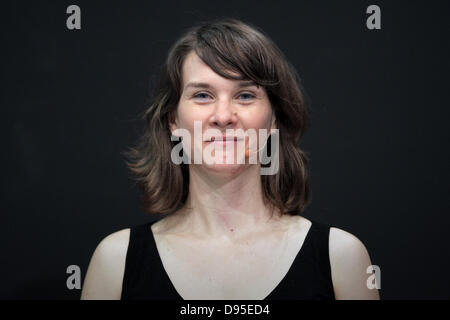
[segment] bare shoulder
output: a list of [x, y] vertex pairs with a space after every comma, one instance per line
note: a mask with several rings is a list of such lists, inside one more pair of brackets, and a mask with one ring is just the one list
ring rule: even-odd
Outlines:
[[368, 251], [365, 246], [361, 240], [351, 233], [336, 227], [331, 227], [329, 235], [329, 246], [330, 262], [332, 267], [336, 270], [340, 268], [345, 264], [354, 264], [360, 262], [366, 262], [369, 257]]
[[335, 227], [331, 227], [329, 237], [329, 252], [332, 278], [336, 299], [352, 300], [379, 299], [379, 294], [377, 289], [370, 289], [367, 284], [367, 279], [371, 275], [367, 273], [367, 268], [372, 265], [369, 253], [364, 244], [361, 240], [351, 233]]
[[91, 258], [84, 282], [81, 297], [82, 300], [95, 299], [110, 300], [119, 300], [121, 296], [123, 276], [125, 269], [125, 264], [129, 241], [130, 229], [126, 228], [110, 234], [100, 241], [95, 250]]
[[343, 251], [351, 249], [358, 251], [362, 251], [367, 250], [361, 240], [351, 233], [336, 227], [330, 227], [330, 250], [339, 250]]

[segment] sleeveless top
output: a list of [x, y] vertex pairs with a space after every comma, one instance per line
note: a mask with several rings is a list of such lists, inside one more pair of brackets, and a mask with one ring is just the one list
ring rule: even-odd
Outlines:
[[[329, 231], [332, 226], [309, 219], [312, 223], [301, 247], [287, 273], [281, 281], [264, 300], [335, 300], [331, 274], [331, 269], [329, 257]], [[163, 266], [151, 227], [155, 221], [137, 225], [133, 225], [130, 229], [130, 235], [122, 287], [121, 300], [183, 300], [171, 281]]]

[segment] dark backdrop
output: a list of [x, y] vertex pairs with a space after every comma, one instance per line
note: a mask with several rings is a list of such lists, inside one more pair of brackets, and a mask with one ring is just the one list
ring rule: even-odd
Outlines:
[[[137, 116], [144, 110], [152, 78], [164, 59], [170, 46], [183, 30], [199, 21], [225, 16], [240, 18], [261, 27], [277, 43], [297, 69], [311, 98], [311, 126], [301, 145], [310, 154], [313, 201], [303, 216], [335, 225], [356, 235], [367, 247], [373, 263], [381, 267], [381, 294], [384, 299], [434, 299], [450, 298], [448, 234], [449, 230], [449, 87], [449, 1], [263, 1], [245, 2], [183, 1], [101, 2], [83, 1], [3, 1], [1, 10], [2, 56], [1, 103], [1, 268], [0, 297], [6, 299], [78, 299], [82, 290], [69, 290], [66, 286], [66, 266], [79, 265], [84, 278], [91, 255], [99, 241], [112, 232], [155, 219], [139, 209], [139, 192], [130, 179], [121, 152], [135, 143], [143, 127]], [[372, 4], [380, 5], [382, 30], [366, 29], [366, 7]], [[71, 3], [81, 7], [81, 30], [67, 30], [66, 9]]]

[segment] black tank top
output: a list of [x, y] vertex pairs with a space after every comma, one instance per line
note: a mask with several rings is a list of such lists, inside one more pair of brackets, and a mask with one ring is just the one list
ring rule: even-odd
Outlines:
[[[335, 300], [332, 281], [328, 247], [330, 225], [323, 224], [309, 219], [312, 224], [301, 247], [285, 277], [280, 282], [264, 300]], [[121, 300], [183, 300], [175, 288], [164, 268], [157, 249], [151, 226], [155, 221], [130, 227], [130, 235], [122, 287]]]

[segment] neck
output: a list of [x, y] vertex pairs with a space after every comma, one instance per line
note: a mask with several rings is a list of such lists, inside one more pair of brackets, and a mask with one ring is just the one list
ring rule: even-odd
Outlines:
[[264, 204], [263, 200], [260, 170], [259, 165], [251, 165], [244, 168], [241, 172], [226, 176], [220, 175], [214, 175], [194, 166], [190, 166], [189, 196], [183, 214], [184, 218], [188, 221], [192, 232], [206, 236], [219, 237], [232, 237], [249, 233], [265, 226], [272, 215], [271, 210]]

